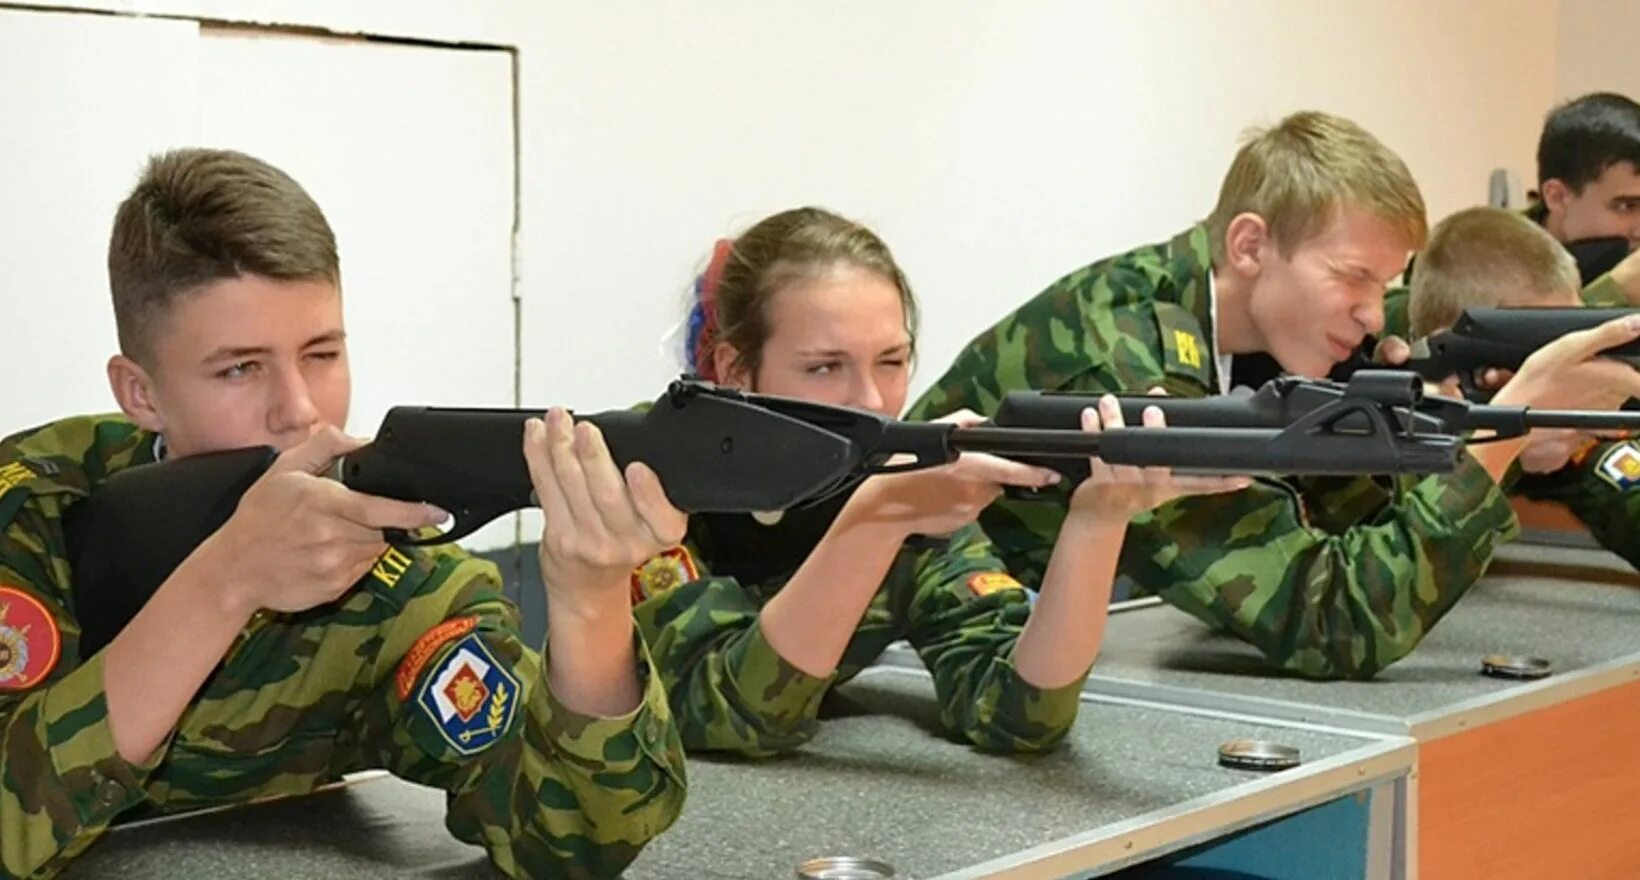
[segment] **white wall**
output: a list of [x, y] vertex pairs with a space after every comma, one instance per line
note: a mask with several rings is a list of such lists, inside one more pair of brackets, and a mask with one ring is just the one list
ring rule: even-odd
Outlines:
[[[1355, 117], [1403, 154], [1423, 184], [1434, 217], [1484, 198], [1487, 171], [1500, 165], [1529, 176], [1538, 123], [1557, 89], [1556, 0], [1493, 0], [1482, 13], [1468, 0], [1081, 2], [1077, 0], [843, 0], [821, 5], [789, 0], [722, 0], [700, 5], [616, 0], [600, 3], [267, 0], [60, 0], [63, 7], [275, 23], [423, 38], [515, 45], [519, 50], [522, 222], [518, 246], [523, 298], [523, 400], [597, 407], [653, 396], [677, 365], [657, 342], [681, 314], [681, 295], [712, 241], [772, 210], [818, 202], [873, 223], [899, 254], [925, 304], [922, 383], [932, 379], [965, 339], [1061, 273], [1112, 250], [1165, 236], [1205, 213], [1240, 130], [1301, 107], [1320, 107]], [[10, 314], [23, 294], [0, 290]]]
[[524, 400], [604, 406], [654, 394], [675, 365], [655, 342], [678, 317], [681, 294], [714, 240], [776, 209], [814, 201], [871, 222], [897, 251], [926, 307], [919, 386], [933, 379], [965, 340], [1051, 280], [1099, 255], [1168, 235], [1206, 213], [1241, 129], [1314, 106], [1355, 117], [1400, 152], [1419, 176], [1434, 217], [1485, 199], [1487, 172], [1498, 165], [1528, 172], [1539, 122], [1554, 90], [1554, 3], [1514, 0], [1487, 3], [1485, 16], [1468, 0], [1388, 0], [1318, 3], [1297, 0], [1121, 2], [979, 2], [846, 0], [820, 5], [760, 0], [723, 0], [710, 4], [557, 4], [523, 54], [524, 284]]
[[1635, 0], [1562, 0], [1558, 21], [1556, 94], [1559, 98], [1568, 99], [1594, 91], [1616, 91], [1640, 100], [1640, 45], [1635, 37], [1640, 31], [1640, 3]]

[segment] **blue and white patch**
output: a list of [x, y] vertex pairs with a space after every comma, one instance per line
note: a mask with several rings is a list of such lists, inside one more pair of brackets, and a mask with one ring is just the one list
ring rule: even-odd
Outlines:
[[458, 641], [440, 664], [427, 676], [417, 697], [417, 704], [455, 751], [463, 755], [477, 754], [495, 743], [510, 728], [522, 697], [518, 680], [493, 654], [477, 634], [472, 633]]
[[1601, 458], [1597, 466], [1597, 473], [1604, 480], [1619, 490], [1625, 490], [1640, 484], [1640, 450], [1633, 441], [1616, 444]]

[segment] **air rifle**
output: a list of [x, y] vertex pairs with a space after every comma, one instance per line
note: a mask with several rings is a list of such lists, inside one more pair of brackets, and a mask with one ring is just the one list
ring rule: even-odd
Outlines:
[[[1345, 382], [1286, 377], [1270, 380], [1256, 392], [1201, 398], [1119, 396], [1124, 422], [1137, 424], [1145, 407], [1160, 408], [1169, 427], [1157, 430], [1157, 436], [1186, 436], [1189, 430], [1281, 430], [1265, 449], [1229, 448], [1212, 452], [1213, 467], [1203, 469], [1196, 464], [1208, 456], [1169, 455], [1167, 461], [1175, 470], [1264, 475], [1331, 475], [1445, 472], [1452, 468], [1423, 468], [1418, 460], [1396, 461], [1397, 454], [1424, 455], [1421, 439], [1490, 431], [1487, 441], [1517, 437], [1534, 428], [1575, 428], [1587, 430], [1640, 430], [1640, 412], [1599, 412], [1534, 409], [1522, 406], [1496, 406], [1422, 393], [1422, 383], [1416, 374], [1399, 370], [1358, 370]], [[1096, 404], [1097, 394], [1025, 391], [1007, 393], [992, 421], [1001, 428], [1069, 428], [1080, 425], [1080, 411]], [[1088, 475], [1087, 461], [1026, 454], [1012, 457], [1062, 472], [1073, 484]], [[1226, 459], [1245, 456], [1239, 469]]]
[[[1517, 370], [1533, 352], [1569, 333], [1594, 328], [1608, 321], [1636, 313], [1634, 308], [1468, 308], [1450, 329], [1433, 334], [1412, 344], [1412, 357], [1402, 368], [1415, 371], [1430, 381], [1441, 381], [1457, 375], [1465, 396], [1478, 401], [1489, 399], [1490, 393], [1476, 386], [1475, 380], [1480, 372], [1489, 368]], [[1640, 364], [1640, 339], [1603, 352], [1607, 356]]]
[[[691, 379], [678, 380], [649, 408], [576, 416], [599, 426], [617, 463], [644, 462], [655, 470], [672, 503], [688, 513], [739, 513], [785, 510], [834, 498], [870, 475], [941, 466], [967, 451], [1046, 460], [1063, 467], [1095, 455], [1116, 464], [1188, 467], [1200, 473], [1442, 473], [1455, 469], [1461, 445], [1436, 419], [1407, 414], [1423, 390], [1415, 375], [1381, 374], [1338, 389], [1286, 422], [1246, 400], [1194, 401], [1216, 406], [1219, 418], [1160, 428], [1131, 427], [1088, 434], [1072, 416], [1060, 424], [1019, 427], [1002, 423], [974, 426], [900, 421], [863, 411], [734, 390]], [[197, 455], [118, 471], [66, 512], [65, 529], [82, 630], [81, 655], [88, 656], [116, 635], [177, 566], [232, 515], [239, 498], [274, 462], [275, 450], [262, 447]], [[524, 424], [537, 410], [398, 407], [388, 412], [373, 442], [340, 459], [338, 477], [350, 488], [373, 495], [433, 503], [454, 515], [451, 529], [427, 536], [388, 532], [395, 545], [420, 545], [458, 540], [501, 515], [537, 504], [521, 448]]]

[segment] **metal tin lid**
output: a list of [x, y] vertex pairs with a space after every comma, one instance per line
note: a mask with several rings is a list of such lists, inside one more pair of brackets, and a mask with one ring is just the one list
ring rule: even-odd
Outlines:
[[888, 864], [870, 859], [851, 857], [828, 857], [808, 860], [797, 867], [796, 876], [802, 880], [882, 880], [895, 877], [894, 869]]
[[1226, 742], [1220, 747], [1218, 761], [1221, 766], [1234, 769], [1265, 771], [1283, 770], [1298, 766], [1301, 762], [1300, 752], [1296, 748], [1267, 741], [1243, 739]]
[[1521, 655], [1491, 654], [1482, 658], [1482, 674], [1494, 677], [1510, 679], [1539, 679], [1549, 676], [1552, 672], [1552, 665], [1550, 661], [1543, 658]]

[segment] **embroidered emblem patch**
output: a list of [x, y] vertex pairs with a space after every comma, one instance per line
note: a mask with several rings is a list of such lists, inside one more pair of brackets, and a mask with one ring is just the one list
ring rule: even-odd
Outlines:
[[676, 546], [656, 555], [634, 569], [630, 576], [630, 590], [632, 602], [636, 604], [699, 578], [698, 569], [690, 551], [686, 547]]
[[24, 690], [39, 684], [55, 667], [60, 655], [60, 634], [55, 621], [43, 605], [31, 596], [16, 588], [0, 586], [0, 691]]
[[516, 714], [520, 696], [520, 686], [513, 674], [499, 662], [476, 634], [467, 634], [426, 680], [417, 698], [417, 705], [431, 720], [451, 747], [461, 755], [473, 755], [492, 745], [504, 735]]
[[975, 596], [984, 596], [1004, 590], [1013, 590], [1024, 589], [1023, 585], [1009, 574], [996, 572], [974, 574], [968, 581], [968, 587]]
[[1182, 330], [1173, 330], [1174, 338], [1180, 361], [1187, 366], [1199, 369], [1202, 364], [1200, 351], [1197, 339], [1193, 334]]
[[1601, 478], [1620, 490], [1626, 490], [1640, 483], [1640, 449], [1631, 441], [1614, 446], [1601, 458], [1597, 467], [1597, 472]]
[[445, 644], [473, 630], [477, 623], [477, 616], [465, 616], [448, 620], [429, 630], [416, 641], [402, 659], [396, 677], [398, 697], [401, 702], [408, 699], [428, 660]]

